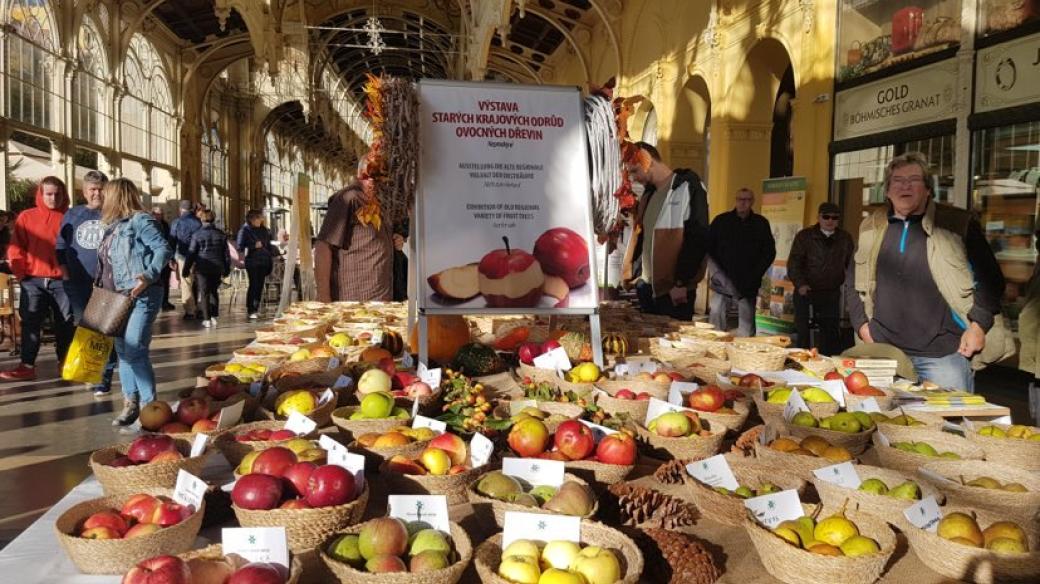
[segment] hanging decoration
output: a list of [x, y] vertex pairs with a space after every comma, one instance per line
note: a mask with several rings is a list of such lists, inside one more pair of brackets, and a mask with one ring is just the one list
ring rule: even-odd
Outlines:
[[623, 216], [634, 212], [638, 199], [631, 188], [631, 181], [627, 171], [628, 166], [637, 164], [644, 168], [648, 168], [650, 160], [648, 155], [628, 140], [627, 121], [637, 104], [646, 99], [640, 96], [630, 98], [614, 97], [615, 78], [611, 79], [601, 87], [592, 86], [585, 105], [587, 134], [589, 141], [593, 191], [595, 230], [601, 241], [614, 240], [624, 227]]
[[383, 129], [384, 121], [382, 91], [383, 78], [368, 74], [368, 80], [363, 87], [366, 98], [366, 106], [365, 115], [372, 127], [372, 141], [369, 151], [364, 156], [358, 172], [358, 178], [362, 191], [362, 205], [356, 212], [356, 217], [362, 225], [371, 225], [379, 231], [382, 223], [382, 210], [380, 198], [380, 185], [386, 178], [386, 163], [383, 150]]
[[394, 224], [406, 218], [414, 199], [418, 154], [418, 100], [414, 85], [406, 79], [369, 75], [364, 90], [367, 99], [365, 115], [372, 127], [372, 141], [369, 152], [364, 156], [358, 177], [364, 194], [364, 203], [357, 213], [358, 220], [364, 224], [373, 224], [378, 229], [384, 219]]

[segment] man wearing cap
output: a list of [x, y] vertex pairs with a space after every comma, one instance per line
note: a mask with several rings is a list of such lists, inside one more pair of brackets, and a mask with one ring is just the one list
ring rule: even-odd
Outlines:
[[[189, 247], [192, 235], [202, 227], [201, 222], [194, 213], [195, 206], [192, 201], [182, 200], [179, 205], [180, 213], [179, 217], [175, 219], [170, 228], [170, 235], [174, 248], [178, 274], [184, 274], [184, 265], [189, 252]], [[193, 290], [193, 282], [191, 276], [181, 277], [180, 286], [180, 294], [184, 312], [184, 319], [194, 319], [197, 315], [197, 306]]]
[[840, 296], [846, 269], [854, 250], [854, 244], [850, 235], [839, 227], [840, 212], [838, 206], [829, 202], [823, 202], [819, 207], [817, 224], [800, 231], [794, 239], [787, 263], [789, 277], [795, 286], [794, 302], [798, 347], [810, 348], [809, 330], [810, 308], [820, 329], [820, 340], [815, 345], [825, 356], [840, 353], [839, 338]]

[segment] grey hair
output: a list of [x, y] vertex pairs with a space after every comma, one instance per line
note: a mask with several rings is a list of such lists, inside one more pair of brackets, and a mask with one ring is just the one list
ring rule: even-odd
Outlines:
[[887, 165], [885, 170], [883, 183], [886, 194], [889, 190], [893, 172], [897, 169], [914, 164], [919, 166], [922, 172], [922, 177], [929, 193], [934, 194], [934, 179], [930, 164], [927, 157], [922, 152], [907, 152], [893, 158]]
[[104, 186], [108, 181], [108, 177], [103, 172], [96, 170], [91, 170], [84, 174], [83, 181], [84, 184], [97, 184]]

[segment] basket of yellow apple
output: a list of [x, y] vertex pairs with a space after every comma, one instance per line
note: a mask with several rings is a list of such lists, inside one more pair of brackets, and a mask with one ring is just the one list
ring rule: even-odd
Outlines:
[[994, 461], [1032, 471], [1040, 471], [1040, 428], [1021, 425], [990, 424], [972, 429], [965, 433], [967, 438], [982, 448], [988, 461]]
[[843, 447], [854, 455], [860, 455], [865, 451], [870, 442], [870, 437], [876, 428], [876, 423], [867, 412], [840, 412], [826, 417], [818, 418], [808, 411], [799, 411], [792, 416], [790, 420], [785, 420], [784, 425], [785, 431], [792, 436], [802, 438], [809, 436], [820, 436], [833, 445]]
[[230, 376], [234, 377], [240, 383], [247, 384], [262, 380], [268, 369], [268, 365], [261, 362], [232, 362], [214, 364], [206, 368], [205, 373], [205, 377], [212, 379], [217, 377]]
[[847, 512], [844, 507], [835, 512], [833, 507], [825, 509], [803, 505], [804, 516], [784, 521], [771, 529], [759, 522], [752, 512], [748, 510], [744, 525], [766, 571], [775, 578], [788, 584], [833, 584], [837, 582], [852, 584], [866, 584], [876, 582], [884, 573], [885, 567], [895, 550], [897, 541], [895, 534], [884, 520], [865, 513]]
[[558, 460], [563, 462], [567, 471], [579, 476], [590, 484], [609, 485], [622, 480], [633, 470], [637, 454], [637, 444], [631, 430], [627, 428], [598, 437], [588, 426], [577, 420], [565, 420], [551, 433], [542, 421], [529, 416], [523, 416], [513, 424], [507, 437], [507, 442], [511, 451], [520, 458]]
[[467, 492], [468, 499], [476, 514], [483, 519], [491, 518], [499, 527], [504, 527], [504, 519], [506, 511], [567, 515], [591, 519], [598, 511], [598, 499], [587, 482], [574, 475], [564, 474], [564, 480], [559, 486], [543, 485], [532, 485], [521, 479], [505, 474], [500, 469], [485, 473], [469, 485]]
[[[291, 449], [300, 453], [312, 448], [318, 448], [312, 440], [318, 437], [317, 430], [302, 436], [291, 430], [284, 428], [285, 423], [278, 421], [262, 421], [238, 425], [218, 433], [213, 440], [213, 444], [224, 456], [232, 466], [238, 467], [250, 453], [260, 451], [273, 446], [286, 446], [293, 442]], [[304, 442], [294, 442], [300, 440]]]
[[1040, 543], [1035, 532], [1029, 532], [1007, 516], [998, 521], [987, 521], [980, 524], [971, 508], [944, 506], [934, 531], [923, 529], [912, 524], [904, 518], [897, 526], [905, 534], [910, 548], [922, 563], [935, 572], [950, 579], [981, 584], [994, 584], [998, 582], [1040, 582]]
[[754, 443], [755, 456], [761, 464], [769, 465], [779, 472], [789, 473], [807, 481], [812, 479], [814, 470], [842, 462], [855, 460], [854, 456], [844, 447], [830, 444], [827, 440], [819, 436], [808, 436], [800, 440], [790, 436], [779, 436], [764, 445], [760, 439]]
[[490, 469], [490, 461], [478, 466], [473, 466], [468, 446], [462, 438], [448, 431], [433, 437], [418, 456], [412, 457], [397, 455], [390, 458], [381, 466], [380, 470], [394, 488], [392, 492], [401, 494], [446, 495], [449, 505], [465, 503], [467, 499], [466, 491], [468, 486], [478, 476]]
[[855, 471], [860, 480], [860, 485], [854, 489], [813, 476], [811, 480], [823, 504], [829, 507], [837, 507], [848, 501], [851, 507], [861, 512], [871, 514], [894, 524], [901, 520], [904, 510], [925, 497], [932, 496], [941, 502], [942, 494], [929, 483], [914, 479], [913, 475], [889, 469], [866, 465], [853, 465]]
[[633, 584], [639, 581], [644, 565], [642, 553], [633, 541], [623, 533], [600, 523], [582, 520], [580, 542], [550, 539], [548, 533], [545, 541], [526, 539], [513, 541], [503, 549], [503, 533], [498, 533], [478, 546], [473, 559], [480, 579], [485, 584]]
[[646, 426], [636, 425], [637, 436], [643, 450], [651, 456], [662, 459], [697, 459], [709, 457], [718, 453], [726, 433], [726, 428], [721, 426], [715, 431], [693, 411], [685, 410], [665, 412], [648, 421]]
[[[786, 386], [777, 386], [752, 394], [759, 415], [764, 422], [773, 426], [782, 427], [784, 423], [784, 409], [791, 394], [796, 389]], [[818, 419], [833, 415], [838, 412], [839, 405], [829, 393], [821, 388], [811, 386], [797, 390], [809, 409], [811, 414]]]
[[928, 430], [909, 429], [897, 426], [881, 428], [872, 438], [877, 454], [882, 466], [907, 473], [914, 473], [921, 466], [938, 459], [959, 460], [981, 460], [985, 457], [982, 449], [966, 439], [947, 432]]
[[337, 401], [335, 393], [331, 388], [324, 388], [321, 392], [317, 389], [301, 389], [288, 390], [278, 394], [274, 400], [273, 407], [260, 406], [259, 413], [261, 417], [265, 419], [284, 422], [294, 412], [309, 418], [316, 423], [318, 428], [328, 426], [331, 422], [331, 415], [336, 406]]
[[919, 469], [918, 474], [922, 479], [944, 494], [948, 505], [970, 507], [987, 516], [995, 514], [1008, 517], [1033, 517], [1040, 511], [1040, 475], [1018, 467], [988, 461], [930, 461]]
[[360, 436], [366, 434], [388, 432], [399, 426], [408, 425], [411, 418], [410, 412], [396, 405], [394, 396], [385, 390], [365, 394], [358, 406], [346, 406], [335, 409], [331, 414], [332, 422], [355, 440]]
[[437, 434], [434, 430], [425, 427], [413, 428], [406, 426], [397, 426], [385, 432], [374, 432], [358, 435], [355, 440], [348, 444], [349, 450], [363, 455], [366, 459], [366, 468], [373, 470], [377, 469], [382, 463], [396, 456], [402, 456], [408, 458], [417, 458]]
[[571, 392], [578, 397], [583, 398], [590, 398], [594, 383], [600, 380], [602, 376], [601, 370], [595, 363], [589, 362], [583, 362], [574, 366], [565, 374], [563, 379], [558, 379], [554, 382], [558, 385], [561, 392], [566, 393]]
[[[706, 517], [720, 523], [737, 526], [742, 524], [746, 514], [745, 499], [786, 490], [795, 490], [800, 494], [804, 493], [806, 482], [801, 479], [776, 470], [771, 467], [758, 464], [754, 460], [727, 453], [726, 459], [738, 484], [737, 488], [714, 487], [697, 479], [688, 473], [684, 473], [684, 480], [688, 494], [701, 513]], [[691, 461], [689, 465], [695, 465], [702, 461]]]
[[339, 531], [323, 543], [319, 550], [321, 559], [339, 582], [370, 584], [453, 584], [460, 581], [473, 556], [472, 544], [465, 530], [454, 521], [449, 524], [450, 534], [440, 531], [421, 521], [406, 522], [390, 517], [380, 517]]

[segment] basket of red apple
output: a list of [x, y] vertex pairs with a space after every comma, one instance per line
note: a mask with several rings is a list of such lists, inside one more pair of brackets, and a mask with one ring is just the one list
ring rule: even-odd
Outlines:
[[[1035, 517], [1040, 509], [1040, 476], [1031, 471], [1008, 465], [987, 461], [943, 460], [926, 463], [918, 471], [918, 475], [926, 482], [945, 495], [947, 505], [966, 506], [976, 509], [983, 515], [999, 515], [1009, 517]], [[1032, 525], [1034, 530], [1040, 526], [1040, 522], [1034, 521]]]
[[285, 460], [290, 460], [294, 463], [299, 462], [310, 462], [318, 465], [325, 464], [327, 457], [327, 451], [319, 445], [318, 441], [305, 438], [294, 438], [268, 447], [254, 450], [247, 453], [233, 470], [233, 474], [236, 479], [247, 474], [255, 472], [268, 472], [269, 468], [282, 466]]
[[285, 527], [288, 544], [291, 551], [298, 553], [314, 548], [335, 531], [359, 522], [363, 516], [369, 496], [367, 481], [359, 486], [350, 470], [334, 465], [318, 465], [312, 462], [297, 462], [294, 457], [280, 452], [268, 460], [256, 459], [252, 473], [239, 477], [234, 484], [231, 495], [233, 511], [242, 527]]
[[99, 449], [91, 454], [90, 463], [93, 472], [102, 486], [106, 495], [112, 495], [141, 492], [153, 488], [171, 488], [175, 485], [178, 472], [183, 469], [199, 477], [209, 453], [208, 449], [199, 456], [191, 457], [191, 442], [159, 434], [147, 434], [139, 437], [128, 444], [121, 444]]
[[260, 451], [273, 446], [284, 445], [291, 441], [298, 439], [312, 440], [318, 437], [318, 432], [314, 431], [302, 436], [291, 430], [284, 428], [285, 423], [278, 421], [263, 421], [238, 425], [217, 434], [212, 443], [218, 448], [232, 466], [238, 467], [246, 456], [253, 452]]
[[392, 492], [402, 494], [419, 494], [446, 495], [449, 505], [465, 503], [467, 499], [466, 491], [469, 485], [478, 475], [490, 469], [490, 462], [474, 467], [471, 460], [468, 446], [463, 439], [453, 433], [443, 433], [433, 438], [417, 457], [411, 458], [401, 455], [393, 456], [381, 466], [380, 471], [386, 476], [393, 488]]
[[989, 584], [1000, 582], [1040, 582], [1040, 541], [1036, 532], [1023, 527], [1020, 517], [1001, 517], [997, 520], [980, 520], [972, 508], [943, 506], [940, 510], [941, 516], [933, 529], [924, 529], [911, 524], [905, 517], [896, 525], [905, 535], [911, 549], [923, 564], [934, 572], [952, 580]]
[[139, 418], [142, 429], [147, 431], [160, 433], [187, 440], [192, 440], [197, 432], [212, 435], [216, 433], [218, 412], [211, 415], [211, 404], [209, 398], [197, 397], [187, 397], [178, 401], [173, 407], [167, 402], [157, 400], [149, 403], [142, 407]]
[[662, 371], [653, 373], [644, 371], [632, 376], [618, 377], [597, 381], [595, 386], [613, 396], [617, 396], [617, 393], [626, 390], [634, 393], [636, 397], [645, 394], [660, 399], [667, 399], [668, 391], [673, 380], [683, 381], [685, 376], [677, 372], [667, 373]]
[[366, 469], [374, 471], [384, 462], [395, 457], [418, 458], [423, 451], [437, 434], [434, 430], [426, 427], [414, 428], [407, 426], [397, 426], [385, 432], [372, 432], [358, 435], [355, 440], [347, 445], [349, 450], [363, 455], [366, 459]]
[[390, 517], [380, 517], [340, 531], [326, 540], [320, 549], [321, 559], [337, 578], [339, 582], [373, 584], [453, 584], [460, 581], [473, 556], [472, 544], [465, 530], [454, 522], [449, 523], [450, 533], [431, 528], [429, 524], [421, 521], [406, 522]]
[[388, 432], [399, 426], [410, 424], [411, 416], [410, 411], [396, 405], [394, 396], [387, 391], [379, 391], [366, 394], [358, 406], [346, 406], [335, 409], [331, 414], [332, 422], [352, 438], [356, 440], [361, 435], [373, 433], [383, 433]]
[[139, 561], [159, 554], [178, 553], [191, 549], [202, 523], [205, 505], [199, 509], [174, 503], [169, 497], [173, 490], [166, 488], [99, 498], [77, 504], [60, 515], [54, 524], [58, 539], [70, 558], [81, 572], [91, 574], [123, 574]]
[[988, 461], [994, 461], [1032, 471], [1040, 471], [1040, 428], [1022, 425], [997, 424], [993, 423], [970, 428], [964, 435], [970, 440], [982, 448]]
[[827, 372], [822, 376], [826, 380], [843, 380], [846, 390], [845, 401], [848, 408], [852, 409], [869, 399], [874, 399], [880, 411], [887, 411], [895, 407], [895, 391], [879, 388], [872, 385], [867, 377], [862, 371], [854, 370], [844, 377], [836, 371]]
[[321, 428], [330, 425], [332, 421], [331, 416], [337, 405], [337, 398], [334, 390], [327, 387], [319, 389], [292, 389], [278, 394], [273, 405], [266, 404], [259, 409], [259, 417], [270, 420], [286, 421], [292, 412], [298, 413], [311, 419]]
[[727, 428], [721, 426], [715, 430], [695, 412], [687, 409], [662, 413], [648, 422], [646, 427], [640, 425], [636, 427], [637, 436], [646, 453], [656, 458], [669, 459], [699, 459], [709, 457], [719, 452]]
[[124, 576], [123, 584], [149, 584], [156, 582], [175, 584], [295, 584], [299, 581], [303, 571], [302, 564], [298, 558], [293, 557], [288, 568], [274, 562], [250, 562], [235, 554], [225, 556], [219, 543], [204, 548], [181, 553], [175, 556], [166, 555], [153, 557], [139, 563]]
[[[684, 476], [690, 498], [704, 516], [716, 522], [734, 526], [742, 525], [746, 514], [745, 499], [786, 490], [795, 490], [800, 494], [804, 493], [806, 482], [796, 477], [779, 472], [774, 468], [756, 463], [753, 459], [745, 458], [735, 454], [727, 454], [726, 459], [737, 482], [737, 487], [733, 489], [718, 486], [714, 487], [695, 478], [687, 472]], [[689, 465], [696, 465], [700, 461], [691, 461]]]
[[750, 413], [749, 399], [746, 394], [738, 390], [722, 390], [718, 385], [708, 384], [693, 391], [685, 399], [687, 406], [695, 410], [700, 418], [708, 422], [712, 428], [725, 428], [730, 431], [739, 432], [744, 425]]
[[624, 413], [635, 419], [644, 419], [651, 396], [650, 392], [642, 391], [637, 393], [633, 386], [623, 383], [619, 384], [620, 388], [605, 387], [603, 383], [597, 383], [593, 395], [596, 406], [608, 413], [613, 414]]
[[516, 419], [507, 437], [509, 447], [517, 456], [525, 458], [541, 458], [564, 461], [566, 469], [590, 483], [612, 484], [624, 479], [633, 469], [637, 455], [636, 443], [629, 430], [622, 430], [604, 435], [597, 440], [597, 434], [587, 425], [577, 420], [563, 421], [551, 435], [542, 420], [522, 415]]
[[572, 474], [565, 473], [563, 482], [559, 485], [533, 485], [519, 478], [508, 475], [499, 469], [485, 473], [469, 485], [467, 492], [468, 499], [476, 514], [484, 519], [492, 518], [499, 527], [504, 527], [505, 513], [509, 511], [567, 515], [591, 519], [598, 510], [598, 499], [586, 481]]
[[481, 581], [486, 584], [547, 583], [614, 584], [634, 584], [640, 581], [644, 563], [643, 556], [638, 546], [622, 532], [597, 522], [582, 520], [581, 525], [580, 542], [546, 539], [549, 541], [515, 540], [503, 549], [503, 533], [498, 533], [479, 545], [475, 553], [474, 560]]

